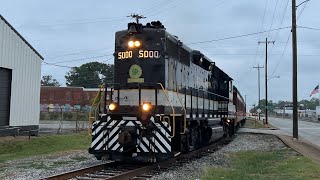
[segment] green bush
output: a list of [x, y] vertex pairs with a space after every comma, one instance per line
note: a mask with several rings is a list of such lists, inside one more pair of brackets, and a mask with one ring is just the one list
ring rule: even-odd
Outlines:
[[50, 112], [49, 114], [50, 120], [60, 120], [61, 116], [61, 113], [57, 112]]
[[64, 120], [72, 120], [73, 118], [73, 113], [69, 112], [66, 112], [63, 114]]

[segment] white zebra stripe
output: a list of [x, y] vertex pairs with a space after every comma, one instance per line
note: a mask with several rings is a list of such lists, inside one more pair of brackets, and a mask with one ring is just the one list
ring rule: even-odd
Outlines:
[[[96, 150], [102, 149], [100, 148], [105, 144], [107, 140], [105, 139], [103, 139], [98, 145], [96, 148]], [[107, 133], [107, 131], [103, 131], [105, 132], [101, 133], [102, 137], [100, 139]]]
[[191, 116], [194, 118], [196, 118], [196, 115], [194, 114]]
[[150, 117], [150, 122], [151, 120], [154, 124], [155, 120], [154, 122], [154, 117], [152, 117], [154, 116]]
[[[147, 146], [146, 148], [144, 144], [140, 142], [140, 139], [138, 139], [138, 145], [140, 146], [144, 153], [145, 152], [149, 152], [149, 150], [147, 148]], [[148, 140], [145, 138], [146, 137], [142, 138], [142, 141], [146, 143], [148, 146], [149, 142], [144, 140]], [[142, 152], [138, 149], [137, 147], [137, 152]]]
[[96, 121], [94, 124], [93, 122], [92, 129], [96, 126], [97, 126], [99, 127], [96, 127], [98, 128], [94, 131], [92, 131], [92, 134], [93, 136], [100, 131], [102, 127], [107, 123], [105, 122], [104, 121], [101, 125], [98, 126], [98, 122], [99, 123], [101, 121]]
[[118, 143], [110, 150], [115, 150], [113, 151], [117, 150], [117, 148], [121, 145]]
[[205, 117], [208, 117], [207, 113], [206, 115], [205, 113]]
[[[109, 140], [108, 147], [110, 147], [118, 138], [118, 134], [115, 136], [114, 137], [110, 142]], [[119, 128], [117, 125], [109, 134], [108, 136], [110, 137], [113, 136], [113, 135]]]
[[[103, 141], [101, 141], [95, 149], [95, 150], [99, 150], [106, 142], [106, 140], [104, 138]], [[104, 134], [103, 132], [102, 134]]]
[[[97, 138], [92, 141], [92, 146], [93, 146], [104, 136], [102, 135], [106, 133], [105, 130], [104, 131], [100, 133], [100, 134]], [[100, 126], [94, 131], [95, 132], [91, 134], [94, 136], [95, 135], [104, 127], [105, 123], [102, 123], [101, 126]]]
[[92, 147], [97, 144], [100, 139], [102, 138], [105, 133], [106, 132], [104, 132], [100, 133], [100, 135], [92, 142], [91, 147]]
[[[154, 135], [158, 137], [158, 138], [164, 145], [167, 149], [171, 151], [171, 147], [157, 131]], [[159, 147], [161, 147], [160, 149], [162, 153], [166, 153], [166, 152], [162, 146], [157, 142], [156, 138], [155, 140], [157, 143], [156, 145]], [[164, 129], [162, 127], [161, 131], [164, 135], [165, 133], [165, 137], [168, 137], [168, 134], [166, 134]], [[170, 142], [171, 140], [171, 138], [167, 138], [169, 139]]]
[[199, 114], [200, 119], [202, 116], [202, 114]]
[[190, 115], [188, 114], [187, 113], [186, 118], [190, 118]]
[[128, 122], [126, 126], [135, 126], [133, 122], [131, 121], [129, 122]]

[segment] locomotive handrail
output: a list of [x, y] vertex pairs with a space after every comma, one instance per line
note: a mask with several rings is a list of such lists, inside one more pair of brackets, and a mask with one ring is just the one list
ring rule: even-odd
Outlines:
[[[186, 123], [187, 125], [186, 120], [186, 110], [184, 105], [183, 105], [178, 93], [178, 89], [177, 89], [176, 93], [179, 101], [184, 111], [184, 131], [180, 134], [185, 134], [187, 128], [185, 127], [187, 126]], [[182, 88], [182, 85], [180, 85], [176, 88], [178, 88], [181, 86]], [[186, 102], [186, 99], [185, 100]]]
[[[101, 90], [103, 87], [103, 85], [100, 85], [99, 90], [99, 91], [95, 97], [92, 103], [92, 107], [91, 105], [92, 108], [90, 109], [88, 123], [89, 123], [88, 126], [88, 134], [90, 135], [92, 133], [91, 129], [91, 125], [93, 122], [94, 121], [96, 120], [97, 114], [97, 109], [99, 108], [95, 108], [94, 112], [94, 116], [92, 118], [91, 114], [92, 116], [92, 109], [95, 105], [96, 99], [100, 96], [101, 92]], [[96, 106], [97, 107], [99, 107], [101, 102], [101, 98], [100, 98]], [[91, 120], [91, 119], [95, 119], [92, 121]]]
[[[163, 86], [162, 83], [156, 83], [159, 84], [164, 92], [165, 96], [166, 96], [167, 100], [169, 103], [172, 109], [173, 117], [173, 126], [172, 124], [173, 128], [172, 126], [173, 131], [172, 136], [169, 137], [171, 138], [175, 137], [175, 111], [170, 101], [166, 91]], [[169, 122], [170, 124], [170, 119]]]

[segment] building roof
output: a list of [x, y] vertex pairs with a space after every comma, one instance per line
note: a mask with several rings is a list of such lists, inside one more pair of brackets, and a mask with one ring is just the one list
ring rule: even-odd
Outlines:
[[16, 34], [30, 47], [43, 61], [44, 59], [40, 54], [40, 53], [35, 50], [25, 39], [11, 24], [0, 14], [0, 19], [2, 19]]

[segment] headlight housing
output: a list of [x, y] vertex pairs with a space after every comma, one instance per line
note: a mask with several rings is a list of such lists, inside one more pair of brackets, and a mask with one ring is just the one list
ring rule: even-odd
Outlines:
[[140, 47], [141, 46], [141, 42], [139, 40], [135, 40], [134, 42], [134, 40], [130, 40], [129, 42], [128, 40], [128, 46], [129, 48]]
[[111, 111], [115, 110], [117, 106], [116, 105], [115, 103], [111, 103], [109, 106], [109, 110]]
[[152, 106], [150, 102], [144, 102], [142, 106], [143, 113], [144, 112], [149, 112], [151, 110]]

